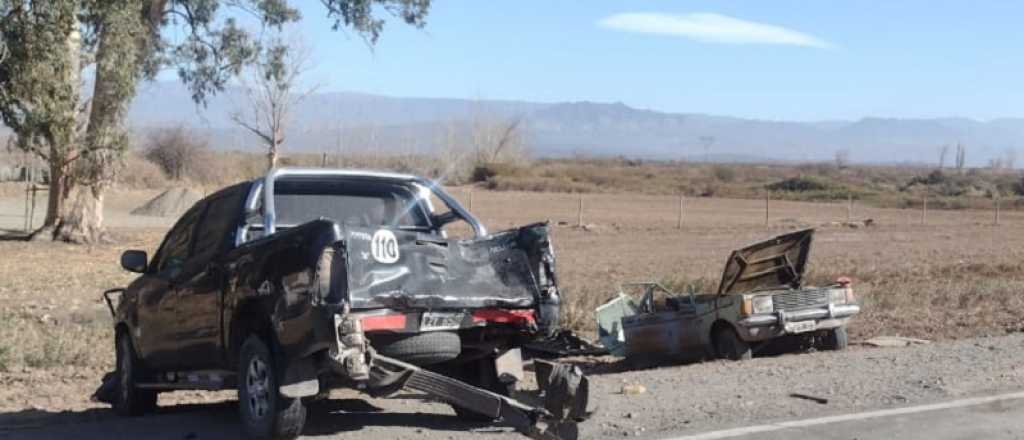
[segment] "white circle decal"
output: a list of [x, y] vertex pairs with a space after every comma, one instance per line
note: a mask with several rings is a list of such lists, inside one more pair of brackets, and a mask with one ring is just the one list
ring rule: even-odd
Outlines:
[[371, 240], [371, 253], [374, 259], [380, 263], [389, 264], [397, 262], [399, 258], [399, 249], [396, 236], [391, 231], [382, 229], [377, 231], [373, 236]]

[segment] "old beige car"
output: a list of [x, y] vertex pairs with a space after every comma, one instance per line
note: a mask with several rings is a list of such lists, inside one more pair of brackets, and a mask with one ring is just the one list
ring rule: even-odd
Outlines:
[[[717, 293], [676, 294], [656, 283], [625, 284], [616, 299], [598, 308], [599, 337], [612, 353], [629, 358], [656, 357], [747, 359], [779, 338], [827, 350], [842, 350], [848, 345], [847, 322], [861, 310], [848, 279], [840, 277], [835, 284], [824, 287], [806, 287], [802, 283], [813, 236], [813, 228], [778, 236], [735, 251], [729, 256]], [[643, 291], [638, 300], [624, 292], [638, 287]]]

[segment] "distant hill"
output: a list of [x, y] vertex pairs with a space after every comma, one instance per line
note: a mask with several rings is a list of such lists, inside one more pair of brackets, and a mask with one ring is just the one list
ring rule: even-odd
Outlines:
[[[939, 145], [961, 142], [968, 146], [968, 163], [982, 166], [992, 158], [1005, 156], [1008, 150], [1024, 149], [1024, 119], [998, 119], [986, 122], [965, 118], [905, 119], [869, 117], [854, 121], [791, 122], [749, 119], [693, 113], [669, 113], [633, 108], [621, 103], [572, 102], [544, 103], [517, 101], [390, 97], [358, 93], [336, 92], [315, 94], [298, 106], [284, 144], [287, 150], [311, 152], [368, 151], [395, 152], [429, 151], [452, 139], [469, 137], [472, 121], [520, 118], [535, 156], [616, 155], [645, 158], [703, 160], [705, 153], [700, 137], [714, 138], [707, 155], [714, 161], [813, 161], [832, 160], [838, 150], [847, 150], [852, 161], [872, 163], [936, 163]], [[183, 124], [206, 136], [217, 149], [256, 149], [258, 141], [232, 124], [227, 115], [241, 100], [237, 90], [230, 90], [213, 98], [204, 109], [193, 104], [186, 89], [176, 82], [161, 82], [144, 85], [130, 110], [130, 125], [138, 136], [154, 128]]]

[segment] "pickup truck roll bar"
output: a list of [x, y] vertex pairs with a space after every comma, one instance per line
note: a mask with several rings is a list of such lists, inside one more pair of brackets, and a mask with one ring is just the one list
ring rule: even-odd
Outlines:
[[375, 178], [409, 182], [429, 190], [442, 201], [457, 215], [469, 223], [477, 237], [483, 237], [488, 235], [487, 230], [484, 225], [436, 182], [416, 176], [397, 173], [348, 169], [298, 168], [273, 168], [268, 174], [255, 184], [246, 201], [246, 214], [256, 211], [258, 198], [262, 195], [263, 201], [263, 227], [265, 235], [273, 234], [276, 230], [276, 219], [275, 206], [273, 194], [276, 180], [283, 177], [358, 177]]

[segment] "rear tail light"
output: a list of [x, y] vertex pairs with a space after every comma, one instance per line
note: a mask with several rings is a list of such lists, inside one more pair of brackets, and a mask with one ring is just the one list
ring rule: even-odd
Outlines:
[[487, 322], [494, 323], [506, 323], [520, 325], [527, 325], [535, 322], [534, 310], [511, 310], [489, 309], [483, 309], [472, 312], [473, 323], [483, 323]]
[[406, 315], [402, 314], [387, 314], [389, 315], [366, 316], [360, 319], [363, 331], [366, 332], [377, 330], [401, 330], [406, 328]]

